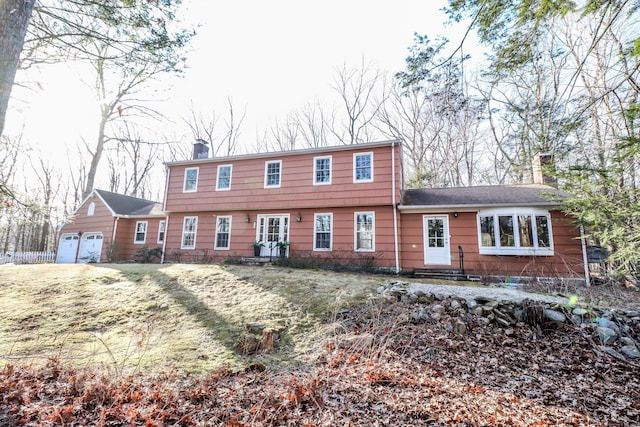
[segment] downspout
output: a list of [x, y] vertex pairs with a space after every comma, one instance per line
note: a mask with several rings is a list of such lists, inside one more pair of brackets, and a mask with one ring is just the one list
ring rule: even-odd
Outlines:
[[588, 288], [590, 285], [590, 275], [588, 263], [588, 256], [585, 238], [584, 233], [584, 228], [581, 224], [580, 229], [580, 235], [582, 250], [583, 260], [583, 264], [585, 279], [585, 284]]
[[395, 194], [396, 188], [395, 155], [395, 141], [393, 141], [391, 145], [392, 157], [392, 204], [393, 210], [394, 232], [394, 241], [395, 263], [395, 272], [397, 275], [400, 271], [399, 262], [399, 250], [398, 235], [397, 210]]
[[[116, 216], [114, 221], [114, 225], [113, 230], [111, 242], [112, 250], [112, 256], [115, 254], [114, 249], [115, 249], [114, 246], [116, 244], [116, 240], [117, 228], [118, 224], [119, 216]], [[114, 259], [113, 261], [119, 261]]]
[[[165, 230], [163, 244], [162, 253], [160, 263], [164, 264], [165, 259], [166, 243], [168, 235], [169, 223], [169, 215], [166, 215], [165, 224]], [[170, 173], [170, 168], [165, 164], [166, 173], [165, 184], [165, 191], [163, 201], [163, 212], [166, 212], [166, 206], [167, 202], [168, 192]]]

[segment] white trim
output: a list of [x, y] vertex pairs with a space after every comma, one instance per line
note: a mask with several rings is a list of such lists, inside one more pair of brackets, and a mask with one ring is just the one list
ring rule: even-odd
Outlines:
[[[451, 255], [451, 246], [450, 242], [451, 238], [450, 231], [449, 218], [448, 214], [429, 215], [423, 215], [423, 224], [422, 228], [423, 238], [423, 249], [424, 265], [451, 265], [452, 258]], [[442, 262], [434, 261], [434, 259], [428, 257], [429, 253], [428, 239], [429, 239], [428, 233], [426, 233], [429, 219], [435, 219], [438, 218], [443, 218], [444, 234], [444, 242], [445, 246], [441, 248], [443, 252], [446, 252]], [[436, 248], [437, 252], [440, 248]]]
[[[181, 249], [190, 250], [195, 249], [196, 247], [197, 228], [198, 222], [198, 216], [185, 216], [183, 219], [183, 224], [181, 236]], [[186, 224], [188, 219], [195, 219], [194, 229], [193, 234], [193, 245], [191, 246], [185, 246], [184, 244], [185, 230]]]
[[[328, 252], [332, 251], [333, 243], [333, 233], [334, 229], [333, 222], [333, 213], [314, 213], [313, 239], [313, 251], [324, 252]], [[318, 231], [316, 228], [317, 222], [317, 218], [320, 216], [329, 216], [330, 218], [329, 222], [330, 226], [329, 235], [330, 235], [329, 244], [329, 248], [318, 248], [316, 245], [317, 240], [316, 238], [316, 234]]]
[[[198, 183], [199, 175], [199, 167], [190, 167], [184, 169], [183, 188], [183, 193], [186, 193], [197, 192]], [[193, 170], [197, 171], [196, 172], [195, 184], [193, 189], [188, 189], [186, 188], [187, 184], [187, 180], [188, 172]]]
[[[166, 222], [165, 220], [161, 220], [158, 224], [158, 229], [157, 244], [163, 244], [166, 239]], [[163, 234], [163, 238], [164, 239], [160, 240], [160, 235], [161, 231]], [[162, 225], [162, 230], [161, 228]]]
[[[216, 181], [216, 191], [230, 191], [231, 187], [232, 180], [233, 166], [232, 164], [222, 164], [217, 166]], [[229, 186], [225, 188], [222, 188], [219, 186], [220, 182], [220, 172], [221, 168], [225, 168], [228, 167], [229, 169]]]
[[[148, 221], [137, 221], [135, 226], [134, 233], [134, 244], [144, 244], [146, 243], [146, 239], [148, 228]], [[139, 233], [138, 229], [139, 225], [141, 225], [144, 224], [144, 236], [143, 240], [139, 241], [137, 238], [138, 233]]]
[[[375, 211], [363, 211], [359, 212], [354, 212], [354, 252], [375, 252]], [[358, 240], [358, 223], [357, 219], [358, 215], [368, 215], [369, 213], [372, 217], [372, 231], [371, 229], [372, 237], [372, 249], [364, 248], [358, 248], [357, 244]]]
[[[552, 224], [550, 212], [546, 210], [519, 207], [521, 208], [504, 208], [484, 210], [479, 211], [476, 216], [479, 254], [484, 255], [502, 255], [525, 256], [554, 256], [554, 246]], [[514, 246], [501, 246], [500, 242], [499, 225], [499, 216], [511, 216], [513, 223], [513, 236]], [[526, 215], [531, 217], [532, 242], [533, 246], [520, 246], [520, 235], [517, 221], [519, 215]], [[495, 246], [482, 246], [481, 217], [493, 217], [493, 226]], [[537, 226], [535, 218], [538, 216], [546, 216], [548, 229], [549, 247], [538, 247], [538, 241]]]
[[[353, 183], [365, 183], [374, 181], [374, 152], [358, 152], [353, 154]], [[366, 156], [364, 155], [370, 156], [371, 162], [370, 160], [371, 177], [368, 179], [356, 179], [356, 160], [358, 156]]]
[[95, 212], [95, 202], [92, 201], [89, 205], [87, 211], [87, 216], [94, 216]]
[[[264, 176], [264, 188], [279, 188], [281, 187], [282, 179], [282, 160], [267, 160], [269, 161], [265, 161]], [[278, 175], [278, 184], [276, 185], [269, 185], [267, 184], [268, 174], [268, 168], [269, 164], [275, 164], [276, 162], [279, 166]]]
[[[332, 171], [333, 167], [332, 156], [330, 155], [323, 156], [317, 156], [313, 158], [313, 174], [312, 181], [313, 185], [332, 185], [332, 175], [333, 175]], [[329, 162], [329, 180], [325, 182], [326, 181], [317, 182], [317, 160], [323, 160], [328, 158]]]
[[[231, 243], [232, 215], [221, 215], [216, 217], [216, 221], [214, 241], [214, 250], [230, 250]], [[218, 233], [219, 219], [228, 219], [228, 246], [225, 247], [217, 246], [218, 238]]]

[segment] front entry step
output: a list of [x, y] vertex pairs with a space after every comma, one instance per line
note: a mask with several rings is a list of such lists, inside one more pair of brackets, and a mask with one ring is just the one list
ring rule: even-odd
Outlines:
[[448, 268], [415, 268], [413, 274], [413, 276], [417, 278], [435, 278], [447, 280], [467, 280], [467, 276], [462, 269]]

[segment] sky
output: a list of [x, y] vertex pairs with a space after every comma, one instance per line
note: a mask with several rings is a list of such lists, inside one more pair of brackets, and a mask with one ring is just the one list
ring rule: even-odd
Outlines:
[[[288, 113], [318, 99], [324, 104], [331, 104], [336, 95], [331, 86], [339, 67], [345, 65], [349, 68], [359, 66], [363, 60], [392, 75], [404, 68], [404, 62], [416, 32], [434, 37], [442, 33], [451, 40], [451, 46], [460, 39], [465, 29], [464, 25], [445, 26], [446, 16], [440, 9], [446, 5], [446, 0], [397, 0], [393, 2], [374, 0], [326, 0], [319, 2], [289, 0], [220, 2], [208, 0], [184, 0], [181, 12], [185, 23], [196, 26], [197, 33], [187, 57], [187, 69], [182, 79], [171, 78], [159, 83], [164, 91], [162, 108], [171, 130], [180, 138], [191, 139], [180, 119], [188, 116], [191, 104], [205, 115], [213, 109], [219, 117], [226, 112], [229, 98], [237, 111], [246, 111], [240, 143], [252, 147], [260, 131]], [[99, 113], [98, 106], [83, 69], [76, 64], [60, 64], [36, 70], [19, 71], [17, 78], [20, 86], [14, 88], [7, 118], [7, 135], [23, 132], [23, 141], [46, 155], [56, 158], [73, 155], [77, 145], [86, 140], [90, 145], [95, 138]]]

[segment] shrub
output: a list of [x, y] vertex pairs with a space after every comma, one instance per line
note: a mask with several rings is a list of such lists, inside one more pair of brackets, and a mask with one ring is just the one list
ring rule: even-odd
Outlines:
[[157, 259], [157, 261], [160, 261], [163, 252], [161, 247], [149, 248], [146, 244], [137, 250], [134, 256], [134, 261], [141, 263], [150, 263]]

